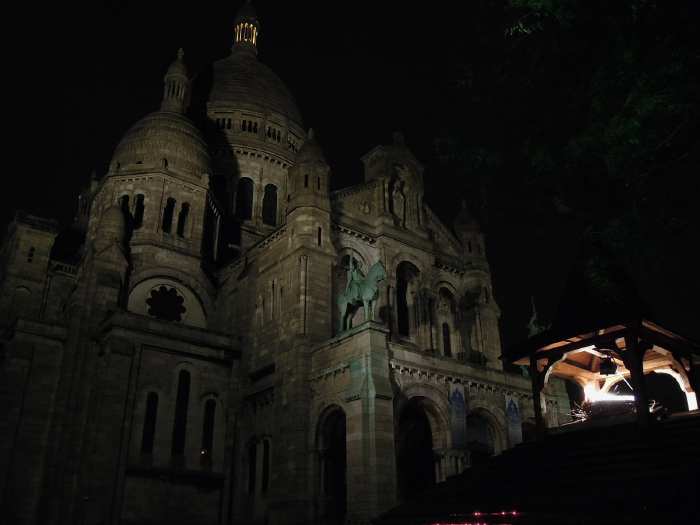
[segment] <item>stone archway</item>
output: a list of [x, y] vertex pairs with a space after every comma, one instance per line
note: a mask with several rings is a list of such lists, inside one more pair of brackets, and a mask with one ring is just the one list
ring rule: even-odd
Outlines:
[[332, 525], [340, 525], [344, 523], [347, 511], [347, 444], [346, 440], [347, 424], [345, 412], [339, 406], [332, 406], [327, 409], [319, 421], [317, 439], [318, 443], [319, 463], [318, 477], [319, 483], [318, 515], [321, 523]]
[[434, 444], [433, 435], [435, 430], [431, 426], [430, 419], [425, 407], [426, 398], [414, 397], [405, 403], [399, 415], [396, 442], [397, 468], [397, 485], [399, 501], [407, 501], [428, 489], [436, 483]]
[[466, 435], [467, 447], [470, 453], [470, 464], [473, 465], [485, 461], [490, 457], [501, 453], [507, 446], [505, 431], [505, 415], [495, 407], [483, 408], [478, 402], [473, 404], [466, 420]]
[[477, 411], [468, 415], [466, 422], [467, 448], [469, 449], [470, 461], [471, 466], [477, 465], [486, 462], [489, 457], [495, 455], [497, 445], [495, 432], [489, 420], [481, 412]]

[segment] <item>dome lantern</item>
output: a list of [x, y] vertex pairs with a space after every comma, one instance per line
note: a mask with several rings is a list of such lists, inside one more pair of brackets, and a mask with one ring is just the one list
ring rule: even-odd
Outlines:
[[234, 39], [233, 50], [247, 50], [257, 54], [257, 42], [260, 32], [260, 25], [255, 11], [250, 0], [247, 0], [245, 4], [241, 7], [236, 16], [234, 23]]
[[179, 113], [184, 113], [189, 103], [189, 79], [187, 69], [183, 60], [184, 56], [184, 52], [181, 47], [178, 51], [177, 57], [170, 66], [164, 78], [164, 89], [161, 110]]

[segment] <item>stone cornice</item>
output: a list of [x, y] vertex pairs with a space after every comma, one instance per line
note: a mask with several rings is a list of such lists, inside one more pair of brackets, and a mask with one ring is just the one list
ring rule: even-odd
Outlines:
[[398, 375], [410, 378], [414, 378], [418, 381], [427, 381], [436, 384], [462, 384], [471, 392], [478, 391], [514, 395], [523, 399], [532, 399], [532, 395], [527, 387], [520, 387], [503, 383], [499, 383], [484, 379], [478, 378], [462, 373], [441, 371], [433, 368], [422, 367], [418, 366], [413, 363], [406, 363], [396, 359], [390, 359], [389, 364], [391, 370]]
[[363, 182], [359, 184], [344, 188], [331, 192], [331, 200], [341, 199], [348, 196], [359, 193], [369, 190], [374, 189], [375, 186], [380, 186], [382, 183], [381, 179], [376, 179], [367, 182]]
[[369, 234], [353, 228], [343, 225], [334, 222], [331, 226], [333, 230], [355, 237], [367, 243], [368, 244], [372, 244], [376, 243], [376, 238]]
[[334, 366], [320, 371], [320, 372], [310, 377], [309, 380], [313, 383], [328, 379], [328, 378], [335, 377], [344, 373], [351, 368], [348, 362], [342, 362]]
[[154, 179], [163, 180], [170, 184], [178, 184], [187, 189], [195, 193], [209, 192], [207, 185], [199, 182], [206, 177], [197, 177], [198, 181], [193, 176], [189, 176], [184, 180], [177, 174], [164, 168], [156, 168], [144, 170], [143, 168], [137, 169], [124, 168], [117, 172], [110, 172], [102, 181], [115, 183], [118, 182], [146, 182]]

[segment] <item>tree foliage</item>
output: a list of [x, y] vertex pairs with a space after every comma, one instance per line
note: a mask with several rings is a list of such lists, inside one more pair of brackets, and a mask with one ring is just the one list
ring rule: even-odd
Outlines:
[[693, 2], [659, 2], [652, 0], [511, 0], [507, 2], [481, 2], [478, 18], [490, 23], [470, 27], [479, 42], [490, 42], [489, 61], [480, 60], [476, 53], [456, 62], [453, 91], [464, 117], [445, 133], [453, 154], [441, 156], [452, 169], [471, 175], [486, 190], [470, 193], [489, 203], [490, 216], [512, 214], [514, 208], [497, 210], [498, 198], [487, 197], [510, 184], [529, 205], [516, 208], [519, 214], [529, 216], [532, 224], [545, 225], [542, 234], [546, 238], [551, 222], [567, 223], [569, 234], [582, 239], [581, 269], [595, 294], [612, 302], [619, 292], [610, 269], [611, 260], [619, 261], [641, 287], [671, 270], [667, 264], [682, 257], [683, 246], [697, 237], [697, 219], [691, 211], [698, 197], [694, 182], [698, 168], [698, 123], [700, 119], [700, 52], [695, 38], [700, 11]]

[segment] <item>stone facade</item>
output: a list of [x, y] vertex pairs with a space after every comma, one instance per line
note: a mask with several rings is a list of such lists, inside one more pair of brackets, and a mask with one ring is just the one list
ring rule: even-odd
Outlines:
[[[293, 99], [278, 77], [257, 59], [258, 20], [248, 3], [236, 18], [232, 54], [214, 65], [214, 82], [207, 107], [209, 126], [201, 132], [186, 115], [191, 85], [181, 52], [166, 74], [161, 108], [135, 124], [116, 147], [108, 174], [81, 195], [76, 224], [86, 235], [76, 265], [53, 259], [50, 252], [58, 231], [54, 222], [19, 214], [10, 226], [0, 254], [0, 315], [4, 417], [0, 422], [0, 496], [7, 523], [363, 523], [424, 487], [461, 471], [481, 453], [496, 454], [519, 441], [507, 430], [506, 395], [520, 401], [523, 422], [532, 417], [529, 378], [503, 371], [496, 303], [482, 233], [464, 208], [452, 227], [444, 226], [423, 200], [424, 170], [397, 134], [391, 145], [379, 146], [364, 156], [365, 182], [331, 193], [331, 171], [316, 140], [305, 130]], [[375, 317], [369, 320], [362, 307], [339, 313], [337, 298], [348, 289], [349, 275], [364, 276], [379, 262], [387, 274], [379, 284]], [[557, 425], [569, 405], [563, 388], [553, 383], [546, 398], [550, 424]], [[451, 394], [463, 392], [465, 403], [456, 416]]]

